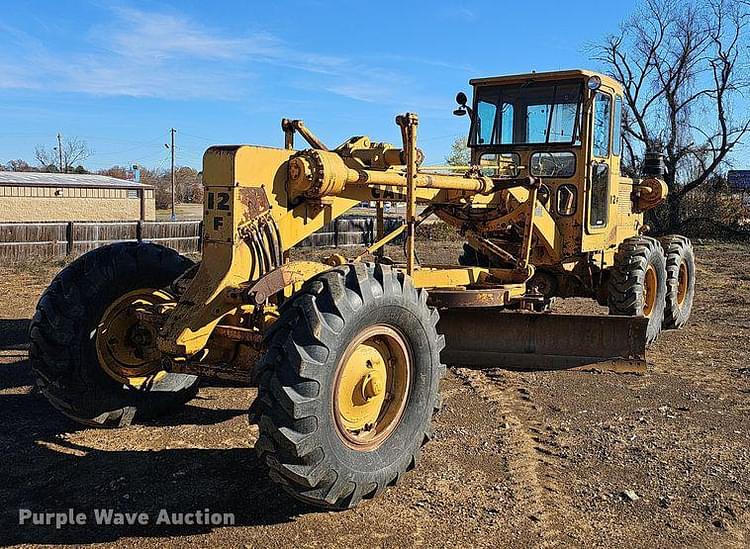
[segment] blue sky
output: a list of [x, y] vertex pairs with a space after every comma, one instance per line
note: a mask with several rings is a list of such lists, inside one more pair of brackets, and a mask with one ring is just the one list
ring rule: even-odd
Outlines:
[[20, 157], [33, 162], [35, 144], [54, 145], [56, 132], [85, 139], [94, 153], [85, 164], [90, 169], [139, 163], [147, 167], [168, 166], [168, 151], [164, 148], [170, 126], [177, 128], [177, 164], [199, 168], [203, 149], [214, 143], [284, 144], [279, 122], [282, 117], [300, 118], [328, 144], [334, 145], [357, 133], [398, 144], [400, 135], [393, 121], [396, 114], [411, 111], [420, 113], [419, 141], [430, 163], [441, 163], [454, 138], [466, 132], [466, 119], [452, 116], [456, 90], [469, 91], [468, 78], [508, 73], [595, 66], [587, 58], [585, 44], [615, 30], [634, 7], [633, 1], [602, 4], [596, 0], [451, 2], [347, 2], [304, 0], [292, 1], [199, 2], [16, 1], [0, 0], [0, 163]]

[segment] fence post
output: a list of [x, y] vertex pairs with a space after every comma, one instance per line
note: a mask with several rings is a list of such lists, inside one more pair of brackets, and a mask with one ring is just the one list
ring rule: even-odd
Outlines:
[[146, 189], [147, 188], [143, 187], [139, 190], [140, 206], [140, 214], [139, 216], [141, 222], [146, 219]]
[[334, 247], [338, 247], [339, 243], [339, 229], [338, 224], [339, 218], [335, 218], [337, 219], [334, 219]]
[[143, 236], [143, 220], [141, 219], [137, 221], [136, 228], [136, 241], [138, 242], [142, 242]]
[[74, 240], [74, 222], [71, 221], [67, 223], [66, 230], [66, 255], [71, 255], [73, 250]]

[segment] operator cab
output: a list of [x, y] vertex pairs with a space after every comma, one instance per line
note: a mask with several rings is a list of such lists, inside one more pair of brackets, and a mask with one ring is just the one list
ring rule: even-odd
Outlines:
[[617, 206], [620, 171], [622, 91], [620, 84], [607, 76], [584, 70], [561, 71], [475, 79], [469, 81], [474, 89], [472, 106], [463, 92], [457, 95], [458, 108], [454, 114], [468, 114], [471, 120], [468, 143], [472, 164], [479, 166], [486, 175], [496, 177], [516, 177], [529, 175], [541, 180], [540, 200], [553, 216], [562, 221], [568, 217], [584, 226], [588, 234], [604, 232]]

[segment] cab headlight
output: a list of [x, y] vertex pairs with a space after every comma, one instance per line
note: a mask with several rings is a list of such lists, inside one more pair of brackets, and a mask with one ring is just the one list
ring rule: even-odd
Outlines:
[[601, 79], [598, 75], [593, 75], [589, 77], [587, 81], [587, 85], [588, 89], [593, 91], [598, 90], [601, 86]]

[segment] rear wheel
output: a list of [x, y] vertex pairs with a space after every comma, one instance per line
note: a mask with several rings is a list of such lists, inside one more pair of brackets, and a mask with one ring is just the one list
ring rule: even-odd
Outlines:
[[127, 242], [101, 247], [80, 257], [57, 275], [40, 299], [30, 326], [30, 358], [37, 385], [53, 406], [76, 421], [92, 426], [123, 426], [133, 421], [157, 417], [185, 403], [198, 393], [198, 380], [196, 376], [166, 372], [162, 369], [154, 328], [139, 321], [134, 311], [140, 306], [153, 305], [173, 300], [166, 287], [194, 264], [173, 250], [153, 244]]
[[439, 361], [445, 338], [437, 333], [438, 311], [427, 306], [427, 292], [415, 289], [407, 276], [384, 265], [345, 265], [311, 279], [285, 306], [267, 337], [268, 349], [258, 368], [258, 396], [251, 412], [259, 424], [260, 436], [255, 448], [270, 470], [271, 477], [295, 497], [306, 502], [330, 508], [348, 508], [398, 482], [404, 472], [415, 466], [422, 445], [429, 438], [433, 413], [439, 408], [439, 381], [445, 367]]
[[647, 343], [653, 342], [659, 335], [663, 324], [666, 295], [666, 277], [665, 256], [661, 245], [656, 239], [641, 236], [627, 239], [619, 247], [615, 257], [615, 263], [611, 270], [608, 280], [608, 293], [607, 302], [609, 309], [609, 314], [635, 316], [642, 316], [649, 319], [647, 330]]
[[670, 235], [660, 239], [666, 255], [667, 284], [666, 301], [663, 327], [667, 329], [678, 329], [683, 327], [688, 321], [691, 311], [694, 297], [695, 277], [695, 264], [694, 253], [691, 241], [686, 237], [679, 235]]

